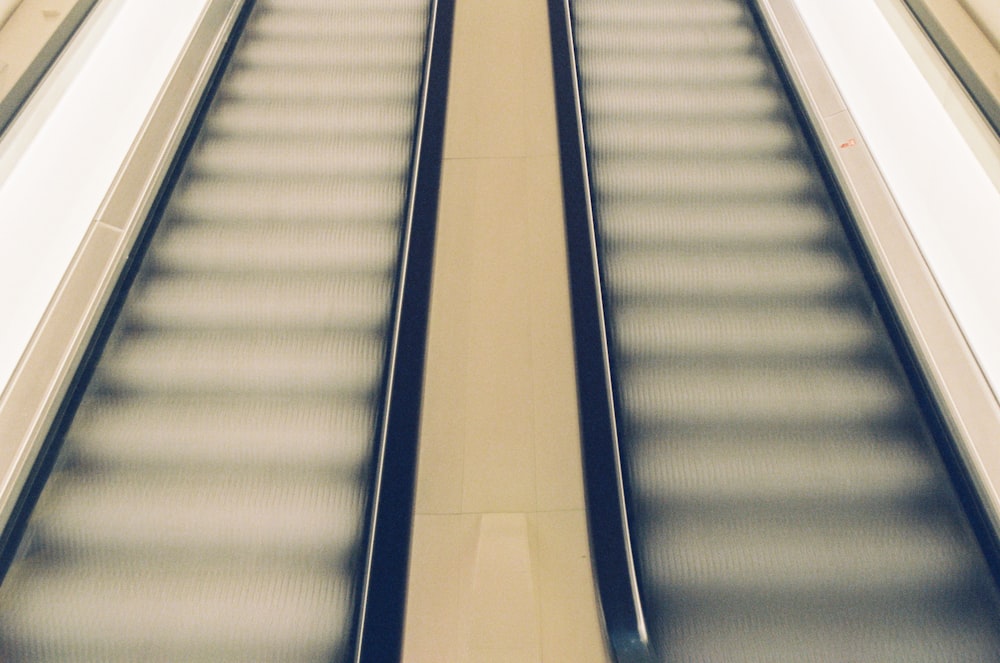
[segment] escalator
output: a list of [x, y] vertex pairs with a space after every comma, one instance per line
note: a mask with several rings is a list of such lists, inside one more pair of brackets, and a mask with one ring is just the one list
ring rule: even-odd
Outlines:
[[614, 3], [574, 0], [552, 3], [554, 48], [565, 52], [555, 69], [574, 72], [559, 87], [581, 409], [593, 547], [606, 623], [619, 660], [722, 661], [980, 661], [1000, 659], [1000, 602], [973, 504], [960, 497], [961, 485], [938, 427], [910, 378], [836, 200], [816, 160], [750, 7], [740, 0], [629, 0]]
[[[117, 311], [71, 423], [57, 440], [45, 484], [25, 497], [21, 539], [0, 591], [0, 653], [10, 661], [239, 660], [379, 660], [380, 655], [360, 653], [369, 629], [382, 646], [400, 646], [403, 588], [375, 588], [373, 576], [405, 578], [406, 547], [397, 541], [409, 528], [414, 451], [396, 453], [394, 431], [416, 430], [416, 421], [399, 422], [418, 407], [432, 228], [414, 228], [416, 214], [433, 221], [442, 125], [429, 130], [426, 98], [431, 72], [447, 71], [447, 60], [429, 65], [438, 13], [436, 1], [260, 0], [251, 9], [228, 61], [123, 303]], [[370, 612], [388, 593], [399, 633], [376, 632]], [[400, 567], [381, 574], [375, 566], [388, 563]], [[388, 554], [377, 544], [392, 539]]]

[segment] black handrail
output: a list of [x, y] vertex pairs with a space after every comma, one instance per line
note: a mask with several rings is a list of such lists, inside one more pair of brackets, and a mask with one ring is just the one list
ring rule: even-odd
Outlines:
[[356, 646], [353, 660], [357, 663], [376, 663], [401, 659], [405, 614], [405, 602], [412, 523], [430, 293], [443, 146], [455, 0], [433, 0], [430, 11], [424, 73], [411, 164], [411, 176], [400, 254], [400, 277], [394, 299], [394, 324], [388, 350], [389, 366], [383, 387], [384, 405], [380, 421], [378, 447], [372, 492], [369, 540], [356, 622]]
[[651, 657], [632, 553], [625, 496], [626, 481], [619, 449], [609, 345], [612, 341], [606, 321], [589, 170], [576, 61], [570, 0], [549, 0], [549, 13], [563, 189], [563, 196], [573, 316], [574, 345], [588, 519], [594, 569], [607, 637], [614, 657], [622, 663], [648, 661]]

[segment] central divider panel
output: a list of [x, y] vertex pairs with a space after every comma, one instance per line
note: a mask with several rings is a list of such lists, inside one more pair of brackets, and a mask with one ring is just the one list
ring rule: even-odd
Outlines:
[[606, 663], [607, 657], [593, 585], [584, 508], [572, 351], [571, 318], [559, 180], [559, 159], [545, 0], [467, 0], [457, 5], [427, 354], [427, 366], [403, 659], [408, 662], [474, 663], [501, 660], [529, 663]]

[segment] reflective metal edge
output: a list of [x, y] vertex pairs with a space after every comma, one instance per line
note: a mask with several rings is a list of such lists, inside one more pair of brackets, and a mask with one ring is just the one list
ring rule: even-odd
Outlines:
[[1000, 413], [1000, 406], [916, 243], [865, 142], [843, 102], [824, 104], [819, 99], [841, 98], [792, 0], [754, 0], [798, 97], [815, 124], [816, 137], [841, 190], [874, 267], [932, 397], [936, 400], [947, 431], [953, 438], [958, 456], [977, 493], [994, 537], [1000, 529]]
[[101, 315], [122, 275], [183, 138], [241, 10], [248, 0], [210, 0], [197, 22], [122, 165], [84, 239], [0, 399], [0, 483], [0, 523], [6, 531], [27, 480], [98, 325]]

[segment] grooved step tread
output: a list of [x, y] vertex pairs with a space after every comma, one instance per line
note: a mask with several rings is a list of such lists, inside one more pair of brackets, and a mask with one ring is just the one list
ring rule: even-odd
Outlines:
[[364, 558], [386, 346], [389, 337], [430, 4], [427, 0], [258, 0], [181, 173], [33, 512], [0, 598], [0, 657], [36, 661], [349, 661]]
[[607, 319], [632, 545], [655, 659], [672, 661], [931, 660], [993, 660], [1000, 657], [1000, 603], [996, 588], [874, 305], [841, 224], [748, 8], [741, 0], [620, 1], [573, 0], [572, 9]]

